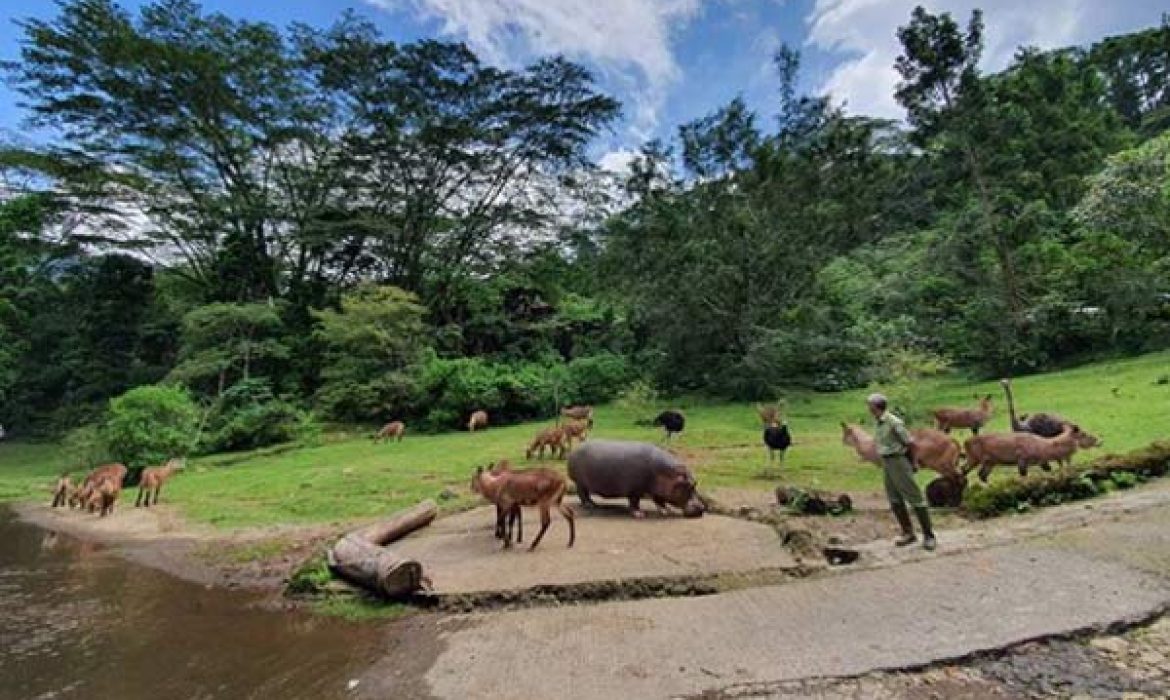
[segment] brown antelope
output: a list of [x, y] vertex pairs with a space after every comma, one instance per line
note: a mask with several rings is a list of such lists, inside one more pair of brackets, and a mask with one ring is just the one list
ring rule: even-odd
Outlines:
[[384, 425], [376, 434], [373, 440], [376, 443], [382, 440], [395, 440], [399, 442], [402, 440], [406, 426], [402, 421], [393, 421]]
[[543, 459], [544, 452], [546, 447], [550, 449], [553, 459], [564, 458], [566, 450], [564, 429], [560, 427], [552, 427], [541, 430], [533, 439], [526, 450], [526, 458], [530, 459], [535, 452]]
[[[494, 493], [498, 512], [508, 513], [510, 519], [513, 512], [518, 513], [520, 506], [534, 506], [540, 508], [541, 528], [528, 550], [535, 550], [551, 523], [551, 508], [555, 505], [570, 526], [568, 546], [572, 547], [575, 540], [575, 525], [573, 510], [562, 501], [567, 487], [565, 478], [557, 471], [546, 468], [538, 468], [516, 471], [485, 472], [482, 467], [478, 467], [472, 478], [473, 491], [483, 494]], [[504, 533], [504, 548], [511, 547], [511, 527]]]
[[108, 479], [116, 480], [119, 490], [128, 470], [125, 466], [119, 463], [113, 463], [100, 466], [91, 471], [85, 478], [80, 487], [71, 494], [69, 500], [70, 507], [79, 506], [83, 508], [88, 506], [99, 482]]
[[473, 432], [478, 428], [486, 428], [488, 425], [488, 415], [486, 411], [478, 410], [471, 414], [468, 423], [468, 431]]
[[594, 410], [592, 406], [582, 405], [577, 405], [563, 408], [560, 414], [564, 417], [579, 421], [585, 421], [590, 429], [594, 423], [593, 418]]
[[1027, 476], [1028, 466], [1039, 466], [1046, 471], [1050, 470], [1048, 463], [1054, 461], [1063, 466], [1068, 466], [1077, 449], [1086, 449], [1097, 446], [1098, 440], [1091, 435], [1080, 430], [1076, 425], [1066, 424], [1059, 435], [1053, 438], [1047, 438], [1029, 433], [986, 434], [972, 437], [963, 444], [967, 458], [964, 474], [979, 465], [979, 479], [985, 483], [995, 465], [1016, 465], [1021, 476]]
[[147, 468], [143, 470], [140, 480], [135, 506], [149, 507], [152, 503], [152, 493], [153, 495], [153, 504], [157, 505], [162, 486], [175, 472], [184, 468], [183, 461], [176, 459], [170, 459], [164, 466]]
[[568, 449], [572, 449], [572, 442], [575, 439], [582, 443], [586, 438], [592, 426], [592, 422], [577, 421], [565, 423], [562, 427], [564, 433], [566, 444]]
[[[922, 428], [910, 431], [914, 442], [913, 460], [915, 468], [927, 468], [958, 483], [962, 481], [963, 477], [959, 467], [961, 452], [958, 444], [946, 434], [932, 428]], [[842, 443], [847, 446], [853, 448], [860, 459], [881, 466], [875, 440], [862, 428], [842, 422]]]
[[113, 476], [108, 476], [97, 481], [92, 487], [86, 503], [86, 508], [91, 514], [100, 508], [100, 518], [112, 513], [121, 491], [122, 485], [121, 479]]
[[65, 506], [69, 498], [75, 490], [73, 483], [68, 475], [62, 475], [57, 481], [53, 490], [53, 499], [51, 507], [55, 508], [61, 506]]
[[[522, 542], [522, 525], [521, 510], [519, 506], [514, 507], [511, 512], [505, 513], [499, 502], [499, 492], [503, 484], [502, 480], [495, 479], [481, 480], [478, 472], [471, 477], [471, 489], [473, 493], [477, 493], [496, 506], [496, 516], [495, 539], [505, 539], [505, 523], [509, 531], [515, 525], [518, 533], [517, 542]], [[489, 464], [488, 471], [493, 475], [512, 471], [512, 465], [508, 460], [503, 459], [494, 464]]]
[[974, 409], [966, 408], [940, 408], [932, 410], [938, 429], [948, 433], [954, 428], [963, 428], [970, 429], [974, 434], [978, 434], [980, 429], [987, 423], [992, 413], [992, 398], [990, 394], [979, 399], [978, 407]]

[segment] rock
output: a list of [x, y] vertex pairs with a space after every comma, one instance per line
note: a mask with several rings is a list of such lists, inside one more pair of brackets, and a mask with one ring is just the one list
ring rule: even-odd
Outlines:
[[1129, 643], [1121, 637], [1105, 637], [1091, 640], [1089, 645], [1097, 649], [1108, 653], [1117, 655], [1125, 653], [1129, 647]]
[[445, 488], [438, 494], [438, 499], [441, 501], [448, 501], [458, 497], [458, 493], [450, 488]]

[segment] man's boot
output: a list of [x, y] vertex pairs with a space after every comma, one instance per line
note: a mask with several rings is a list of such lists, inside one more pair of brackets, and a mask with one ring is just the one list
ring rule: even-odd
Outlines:
[[925, 549], [931, 551], [935, 549], [937, 544], [935, 536], [932, 529], [929, 511], [926, 506], [916, 507], [916, 513], [919, 523], [924, 535], [923, 545]]
[[902, 530], [902, 536], [895, 540], [895, 545], [900, 547], [909, 545], [917, 541], [913, 528], [909, 511], [906, 505], [903, 503], [899, 504], [892, 504], [891, 509], [895, 516]]

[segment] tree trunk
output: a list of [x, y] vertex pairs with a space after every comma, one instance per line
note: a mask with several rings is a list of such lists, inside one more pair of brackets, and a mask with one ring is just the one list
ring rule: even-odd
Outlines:
[[345, 535], [327, 553], [328, 564], [336, 574], [368, 590], [389, 598], [406, 596], [422, 588], [424, 580], [422, 565], [418, 562], [402, 558], [383, 546], [429, 524], [436, 517], [437, 507], [433, 501], [427, 500], [414, 507], [397, 513], [388, 520]]

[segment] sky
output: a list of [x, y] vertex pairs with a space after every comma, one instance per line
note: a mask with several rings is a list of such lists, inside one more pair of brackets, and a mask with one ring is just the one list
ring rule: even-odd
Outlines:
[[[506, 67], [519, 67], [542, 55], [562, 54], [591, 68], [602, 89], [623, 101], [623, 120], [594, 144], [594, 157], [602, 164], [618, 170], [647, 138], [672, 138], [678, 125], [708, 114], [739, 94], [763, 117], [774, 114], [778, 84], [770, 58], [783, 42], [802, 51], [801, 89], [819, 94], [828, 92], [850, 112], [899, 119], [905, 116], [891, 97], [897, 78], [892, 66], [900, 50], [894, 33], [918, 3], [935, 12], [950, 11], [964, 24], [974, 6], [985, 10], [984, 70], [1001, 70], [1021, 44], [1045, 48], [1090, 43], [1104, 37], [1156, 25], [1168, 7], [1151, 0], [651, 0], [203, 0], [203, 8], [283, 26], [295, 21], [325, 27], [349, 8], [375, 22], [388, 38], [402, 42], [430, 37], [465, 41], [485, 60]], [[15, 21], [29, 17], [51, 18], [57, 11], [53, 0], [1, 0], [0, 5], [0, 60], [18, 59], [22, 34]], [[18, 96], [0, 84], [0, 135], [39, 135], [24, 129]], [[119, 4], [132, 10], [145, 3], [140, 0], [120, 0]]]

